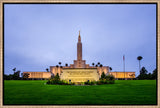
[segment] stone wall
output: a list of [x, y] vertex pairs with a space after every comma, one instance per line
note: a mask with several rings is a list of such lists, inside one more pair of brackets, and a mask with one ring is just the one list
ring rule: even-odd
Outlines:
[[29, 74], [29, 78], [47, 78], [47, 79], [51, 77], [51, 73], [49, 72], [22, 72], [24, 73], [22, 74], [27, 73]]
[[[100, 77], [103, 71], [106, 75], [109, 71], [109, 67], [108, 66], [98, 67], [89, 66], [89, 64], [86, 64], [85, 68], [79, 68], [80, 69], [97, 69], [99, 76]], [[64, 68], [65, 69], [74, 69], [72, 70], [77, 69], [77, 68], [74, 68], [74, 64], [70, 64], [72, 65], [66, 67], [65, 65], [63, 68], [62, 68], [54, 66], [50, 66], [50, 71], [55, 75], [58, 73], [60, 75]]]
[[135, 72], [110, 72], [110, 74], [114, 76], [116, 78], [135, 78]]
[[73, 82], [84, 82], [89, 80], [90, 81], [98, 81], [99, 80], [99, 76], [97, 70], [98, 69], [84, 69], [80, 68], [82, 69], [78, 68], [74, 68], [76, 69], [63, 69], [62, 73], [61, 74], [60, 79]]

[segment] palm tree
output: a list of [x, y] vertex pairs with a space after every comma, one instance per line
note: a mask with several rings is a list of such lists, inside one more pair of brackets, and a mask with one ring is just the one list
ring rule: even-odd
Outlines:
[[98, 65], [95, 66], [98, 67]]
[[46, 68], [46, 71], [49, 72], [49, 70], [50, 69]]
[[140, 61], [141, 60], [144, 58], [142, 56], [138, 56], [137, 59], [138, 61], [139, 59], [139, 73], [141, 68]]
[[59, 62], [59, 65], [61, 65], [61, 62]]
[[68, 67], [68, 64], [66, 62], [65, 66]]
[[94, 67], [94, 65], [96, 64], [92, 63], [93, 67]]
[[60, 72], [62, 72], [62, 70], [63, 66], [60, 66]]
[[112, 71], [112, 67], [109, 67], [109, 70]]
[[58, 67], [60, 66], [56, 65], [57, 69], [57, 74], [58, 72]]
[[100, 65], [100, 62], [99, 62], [96, 64]]
[[15, 74], [16, 68], [15, 68], [11, 70], [15, 71], [14, 72]]
[[101, 71], [102, 73], [103, 71], [103, 67], [102, 69], [103, 65], [101, 64], [100, 63]]
[[57, 68], [60, 66], [56, 65]]

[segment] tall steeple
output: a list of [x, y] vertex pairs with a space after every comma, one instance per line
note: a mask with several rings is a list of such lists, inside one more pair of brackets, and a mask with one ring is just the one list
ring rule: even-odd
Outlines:
[[82, 45], [81, 41], [80, 30], [79, 32], [78, 40], [77, 47], [77, 60], [82, 60]]
[[78, 42], [81, 42], [81, 39], [80, 32], [79, 30]]

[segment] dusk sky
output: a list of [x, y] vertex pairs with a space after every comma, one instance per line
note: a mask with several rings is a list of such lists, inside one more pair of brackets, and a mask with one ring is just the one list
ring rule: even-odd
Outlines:
[[137, 59], [138, 56], [142, 56], [141, 65], [145, 67], [151, 73], [156, 67], [156, 4], [5, 4], [4, 7], [4, 74], [13, 74], [12, 69], [16, 67], [16, 69], [22, 72], [27, 71], [45, 71], [50, 66], [54, 66], [58, 64], [58, 62], [62, 62], [62, 66], [66, 64], [64, 63], [73, 64], [73, 60], [77, 60], [77, 46], [79, 30], [81, 31], [81, 36], [83, 55], [83, 60], [86, 60], [86, 63], [92, 65], [93, 61], [95, 63], [100, 62], [104, 66], [108, 66], [112, 67], [113, 71], [123, 71], [123, 55], [125, 55], [125, 71], [129, 71], [136, 72], [136, 77], [139, 73], [139, 63]]

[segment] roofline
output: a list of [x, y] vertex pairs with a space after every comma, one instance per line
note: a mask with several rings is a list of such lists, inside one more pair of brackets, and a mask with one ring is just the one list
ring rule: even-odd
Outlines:
[[[126, 72], [119, 72], [119, 73], [126, 73]], [[109, 73], [114, 73], [114, 72], [109, 72]], [[118, 72], [118, 71], [117, 71]], [[129, 71], [128, 72], [129, 72]], [[116, 72], [115, 72], [116, 73]], [[135, 72], [134, 73], [135, 73]]]
[[[34, 72], [32, 71], [23, 71], [26, 72]], [[43, 72], [46, 73], [51, 73], [49, 72]], [[36, 72], [40, 72], [38, 71], [33, 71]]]
[[98, 69], [96, 68], [62, 68], [65, 69]]

